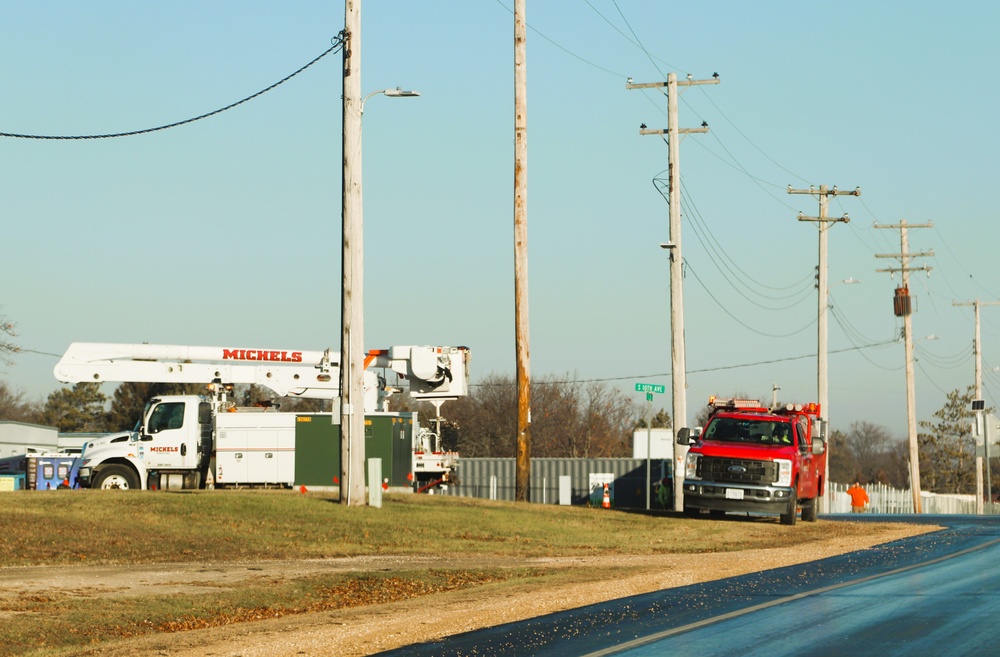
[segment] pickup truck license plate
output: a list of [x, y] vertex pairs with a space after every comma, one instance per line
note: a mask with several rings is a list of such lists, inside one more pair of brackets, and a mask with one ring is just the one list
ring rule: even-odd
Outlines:
[[744, 490], [742, 489], [726, 488], [725, 495], [726, 499], [740, 500], [744, 500]]

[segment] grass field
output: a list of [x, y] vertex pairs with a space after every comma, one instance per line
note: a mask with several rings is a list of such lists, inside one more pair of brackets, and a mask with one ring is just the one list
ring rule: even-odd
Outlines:
[[184, 630], [343, 607], [376, 604], [469, 587], [542, 586], [571, 577], [583, 581], [606, 577], [617, 567], [581, 572], [494, 567], [488, 557], [540, 557], [713, 552], [787, 546], [868, 531], [865, 527], [841, 522], [802, 523], [789, 528], [770, 518], [715, 520], [697, 520], [664, 514], [497, 502], [442, 496], [387, 495], [382, 508], [345, 507], [328, 495], [287, 491], [122, 492], [116, 491], [23, 492], [0, 495], [0, 568], [35, 566], [82, 569], [97, 565], [129, 566], [176, 563], [238, 563], [377, 555], [481, 555], [483, 567], [346, 573], [250, 582], [235, 589], [206, 586], [204, 593], [129, 597], [90, 597], [85, 591], [57, 590], [24, 591], [0, 598], [0, 655], [64, 655], [109, 639]]

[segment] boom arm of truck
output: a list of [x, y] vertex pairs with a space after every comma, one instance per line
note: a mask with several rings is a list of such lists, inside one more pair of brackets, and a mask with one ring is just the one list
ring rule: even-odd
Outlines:
[[[340, 396], [340, 353], [328, 351], [277, 350], [197, 346], [97, 343], [72, 343], [54, 369], [55, 378], [64, 383], [117, 381], [127, 382], [255, 384], [269, 388], [279, 395], [332, 400]], [[369, 352], [364, 365], [388, 368], [409, 380], [411, 397], [415, 399], [448, 399], [467, 396], [469, 350], [464, 347], [401, 346]], [[365, 404], [367, 412], [376, 410], [378, 382], [374, 373], [365, 372]]]

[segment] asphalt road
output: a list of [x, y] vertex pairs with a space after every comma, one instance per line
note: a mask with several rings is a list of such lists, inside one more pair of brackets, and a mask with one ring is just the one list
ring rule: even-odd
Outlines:
[[384, 656], [548, 656], [571, 657], [679, 655], [809, 656], [972, 655], [1000, 654], [1000, 517], [956, 516], [847, 516], [850, 520], [923, 522], [945, 526], [944, 530], [821, 561], [622, 599], [380, 653]]

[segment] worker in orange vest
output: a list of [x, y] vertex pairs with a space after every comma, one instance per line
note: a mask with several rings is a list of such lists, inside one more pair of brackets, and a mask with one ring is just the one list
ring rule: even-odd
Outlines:
[[869, 498], [867, 493], [864, 488], [863, 489], [857, 481], [849, 487], [846, 492], [851, 497], [851, 503], [852, 513], [864, 513], [869, 503]]

